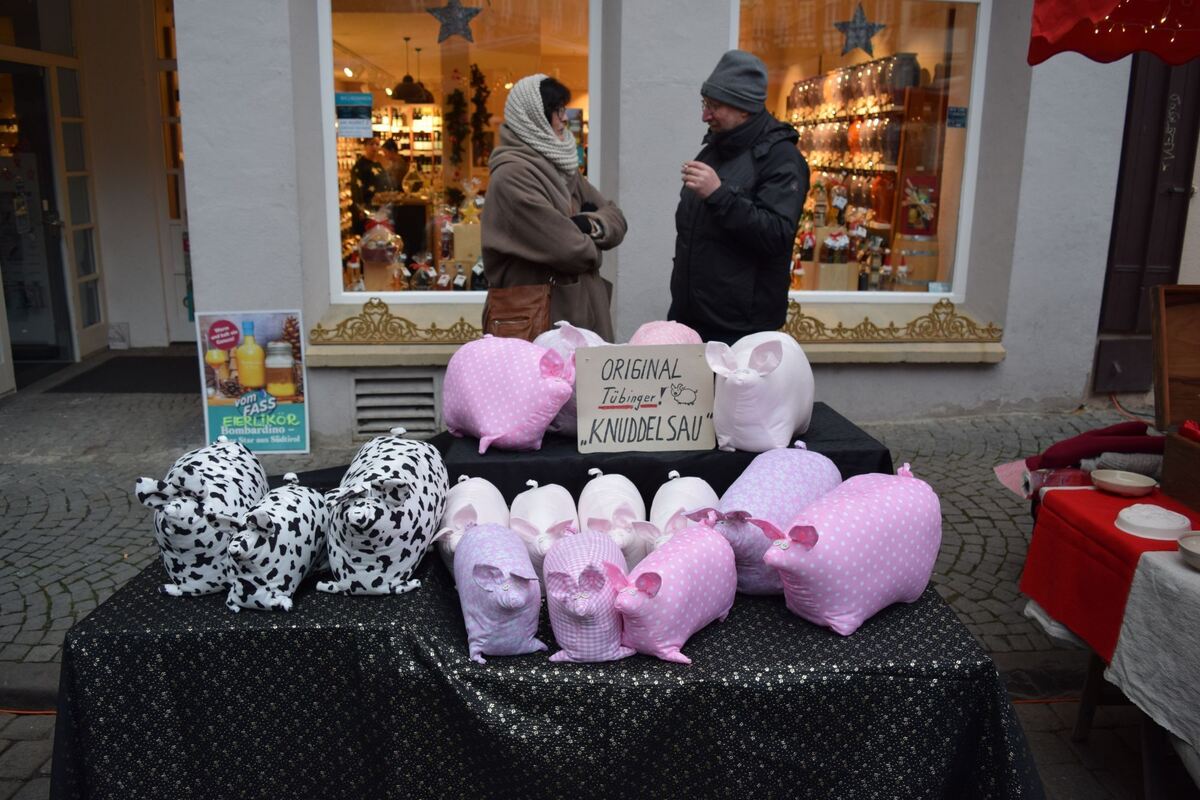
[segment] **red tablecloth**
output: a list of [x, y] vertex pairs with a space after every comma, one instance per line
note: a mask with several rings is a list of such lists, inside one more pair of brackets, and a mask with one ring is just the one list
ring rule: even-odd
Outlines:
[[1086, 642], [1106, 663], [1110, 662], [1116, 645], [1127, 599], [1138, 562], [1143, 552], [1177, 549], [1177, 542], [1148, 539], [1121, 532], [1113, 523], [1122, 508], [1138, 503], [1151, 503], [1188, 516], [1194, 529], [1200, 528], [1200, 514], [1158, 491], [1141, 498], [1124, 498], [1100, 491], [1078, 490], [1057, 490], [1046, 493], [1034, 529], [1019, 589], [1038, 603], [1055, 619], [1065, 625]]

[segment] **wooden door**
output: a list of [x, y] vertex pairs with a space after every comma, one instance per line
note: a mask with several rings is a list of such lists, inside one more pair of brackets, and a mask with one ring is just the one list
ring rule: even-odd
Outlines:
[[1152, 386], [1151, 290], [1157, 285], [1177, 282], [1189, 200], [1195, 192], [1192, 180], [1200, 122], [1200, 59], [1172, 68], [1153, 55], [1140, 53], [1134, 57], [1126, 119], [1125, 131], [1099, 327], [1093, 387], [1096, 392], [1146, 391]]

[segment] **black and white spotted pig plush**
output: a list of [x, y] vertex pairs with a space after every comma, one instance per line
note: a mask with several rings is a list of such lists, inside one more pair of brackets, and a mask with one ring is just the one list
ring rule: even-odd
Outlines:
[[310, 572], [323, 567], [326, 561], [326, 534], [331, 514], [321, 491], [298, 485], [298, 478], [293, 472], [284, 476], [285, 485], [270, 491], [247, 513], [238, 533], [234, 534], [228, 546], [228, 573], [229, 591], [226, 604], [231, 611], [238, 612], [242, 608], [289, 611], [298, 585]]
[[439, 452], [430, 444], [402, 438], [404, 428], [395, 428], [390, 435], [374, 438], [359, 450], [338, 487], [325, 496], [332, 513], [328, 539], [330, 567], [334, 580], [318, 582], [318, 591], [353, 594], [400, 594], [419, 587], [419, 581], [411, 579], [433, 536], [445, 509], [448, 487], [448, 473]]
[[266, 494], [268, 486], [265, 471], [256, 456], [242, 444], [221, 437], [213, 444], [186, 453], [177, 460], [163, 481], [139, 477], [135, 490], [138, 501], [154, 511], [155, 536], [170, 582], [162, 586], [162, 591], [172, 596], [199, 595], [221, 591], [226, 585], [226, 554], [229, 541], [246, 512]]

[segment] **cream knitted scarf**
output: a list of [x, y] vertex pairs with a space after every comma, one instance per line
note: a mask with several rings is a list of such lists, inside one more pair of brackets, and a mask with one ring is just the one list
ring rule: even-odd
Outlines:
[[543, 74], [535, 74], [520, 79], [512, 88], [506, 101], [504, 112], [506, 125], [523, 142], [545, 157], [560, 171], [568, 175], [578, 170], [578, 157], [576, 141], [569, 128], [564, 128], [562, 139], [557, 137], [546, 117], [540, 93], [540, 84], [547, 76]]

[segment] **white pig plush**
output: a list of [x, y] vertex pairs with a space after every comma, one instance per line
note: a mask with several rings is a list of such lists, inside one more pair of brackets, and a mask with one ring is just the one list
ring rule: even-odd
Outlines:
[[562, 537], [579, 532], [580, 528], [574, 501], [569, 492], [562, 486], [555, 483], [540, 487], [537, 481], [530, 479], [526, 483], [530, 488], [515, 497], [510, 509], [510, 527], [525, 543], [534, 569], [540, 579], [544, 559], [551, 546]]
[[508, 527], [510, 518], [508, 507], [500, 491], [489, 481], [483, 478], [460, 475], [457, 482], [449, 488], [445, 512], [441, 522], [441, 527], [434, 537], [441, 557], [452, 574], [454, 554], [461, 537], [473, 525], [492, 524]]
[[160, 587], [164, 593], [174, 596], [209, 594], [223, 590], [226, 585], [226, 555], [229, 542], [244, 514], [266, 494], [268, 487], [265, 471], [255, 455], [240, 442], [232, 442], [222, 435], [214, 444], [186, 453], [177, 460], [163, 481], [144, 477], [137, 480], [135, 492], [140, 503], [154, 510], [155, 535], [170, 582]]
[[[576, 327], [565, 321], [558, 321], [555, 328], [542, 333], [534, 339], [534, 344], [553, 350], [559, 354], [565, 362], [573, 362], [576, 349], [600, 346], [608, 344], [600, 335], [590, 330]], [[573, 388], [572, 394], [551, 422], [548, 430], [553, 433], [568, 435], [574, 435], [577, 429], [577, 391]]]
[[814, 380], [811, 368], [802, 348], [790, 335], [777, 332], [763, 332], [742, 337], [732, 347], [720, 342], [708, 342], [705, 353], [707, 362], [716, 375], [713, 422], [718, 445], [723, 450], [762, 452], [775, 448], [787, 447], [795, 435], [806, 432], [811, 419], [814, 396]]
[[240, 531], [233, 536], [228, 548], [228, 577], [230, 588], [225, 605], [236, 613], [242, 608], [291, 611], [292, 597], [301, 581], [326, 560], [326, 533], [329, 527], [330, 512], [320, 491], [298, 485], [298, 478], [293, 472], [284, 476], [285, 485], [270, 491], [246, 514]]
[[707, 481], [696, 477], [681, 477], [677, 470], [671, 470], [668, 474], [668, 481], [658, 488], [651, 506], [649, 522], [644, 530], [651, 540], [650, 551], [656, 550], [669, 540], [673, 534], [693, 524], [687, 513], [700, 509], [712, 508], [719, 502], [719, 498]]
[[605, 476], [599, 468], [588, 469], [588, 474], [593, 476], [580, 493], [578, 509], [578, 517], [584, 529], [608, 534], [621, 550], [625, 557], [628, 569], [632, 570], [647, 554], [653, 539], [652, 532], [647, 526], [636, 523], [646, 523], [646, 511], [644, 502], [636, 486], [625, 476], [614, 474]]
[[374, 595], [403, 593], [419, 587], [420, 583], [411, 577], [424, 554], [444, 512], [448, 487], [448, 474], [440, 453], [431, 444], [403, 439], [404, 428], [395, 428], [390, 435], [377, 437], [361, 446], [338, 487], [325, 497], [332, 511], [328, 540], [330, 565], [334, 580], [318, 582], [317, 589], [324, 592]]

